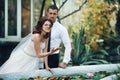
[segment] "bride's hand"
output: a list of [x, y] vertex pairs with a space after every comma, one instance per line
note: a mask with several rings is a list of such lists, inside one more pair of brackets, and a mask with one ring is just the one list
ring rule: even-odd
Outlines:
[[50, 53], [53, 53], [57, 51], [57, 50], [61, 50], [60, 46], [59, 48], [53, 48], [51, 51], [50, 49]]
[[52, 69], [51, 71], [51, 68], [47, 67], [45, 68], [53, 74], [54, 73]]

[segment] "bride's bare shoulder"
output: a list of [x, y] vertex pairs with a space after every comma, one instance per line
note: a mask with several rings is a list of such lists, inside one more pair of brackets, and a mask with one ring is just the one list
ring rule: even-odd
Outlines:
[[38, 34], [32, 34], [32, 40], [40, 40], [40, 35]]

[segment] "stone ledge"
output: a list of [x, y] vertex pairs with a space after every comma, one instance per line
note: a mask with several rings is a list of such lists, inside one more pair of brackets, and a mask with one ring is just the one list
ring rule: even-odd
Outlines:
[[36, 76], [47, 77], [51, 77], [58, 76], [56, 77], [63, 76], [78, 75], [87, 74], [85, 73], [94, 72], [105, 71], [109, 72], [113, 72], [118, 70], [118, 66], [120, 66], [120, 64], [104, 64], [102, 65], [89, 65], [75, 66], [68, 67], [64, 69], [60, 68], [55, 68], [51, 69], [54, 71], [54, 74], [52, 74], [48, 71], [44, 69], [40, 70], [31, 71], [27, 72], [16, 73], [6, 74], [2, 74], [1, 73], [0, 78], [2, 78], [6, 80], [19, 80], [21, 78], [38, 77]]

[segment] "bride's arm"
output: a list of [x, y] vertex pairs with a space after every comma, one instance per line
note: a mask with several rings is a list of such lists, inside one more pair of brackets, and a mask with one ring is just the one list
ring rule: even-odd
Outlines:
[[[43, 59], [45, 59], [45, 69], [49, 70], [52, 74], [54, 73], [51, 69], [48, 64], [48, 56], [47, 56]], [[46, 46], [44, 50], [44, 52], [47, 52], [48, 46], [48, 39], [46, 42]]]
[[36, 52], [36, 55], [40, 58], [45, 57], [53, 53], [50, 52], [46, 52], [42, 53], [39, 51], [41, 51], [40, 44], [40, 35], [38, 34], [33, 34], [32, 40], [34, 44], [34, 48]]
[[[42, 55], [40, 51], [41, 51], [40, 46], [40, 35], [38, 34], [33, 34], [32, 40], [34, 44], [34, 48], [36, 52], [36, 55], [40, 58], [45, 57], [55, 52], [56, 51], [62, 49], [60, 48], [54, 48], [48, 52], [44, 52]], [[48, 39], [47, 40], [48, 42]]]
[[[48, 56], [46, 56], [45, 59], [45, 68], [48, 69], [49, 68], [48, 63]], [[47, 52], [48, 46], [48, 40], [46, 40], [46, 42], [44, 52]]]

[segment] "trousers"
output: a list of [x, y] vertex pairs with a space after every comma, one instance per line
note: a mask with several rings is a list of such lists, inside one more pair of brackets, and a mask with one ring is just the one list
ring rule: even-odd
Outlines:
[[48, 66], [51, 68], [57, 68], [59, 65], [59, 54], [51, 54], [53, 55], [49, 55], [48, 58]]

